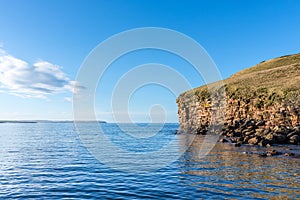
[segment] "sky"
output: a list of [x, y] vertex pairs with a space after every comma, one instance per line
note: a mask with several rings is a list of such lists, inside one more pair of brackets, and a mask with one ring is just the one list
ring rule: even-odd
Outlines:
[[[115, 0], [109, 1], [93, 0], [0, 0], [0, 120], [72, 120], [74, 111], [72, 106], [73, 96], [77, 89], [85, 90], [76, 80], [77, 75], [83, 63], [88, 57], [91, 51], [102, 42], [114, 35], [131, 29], [147, 27], [159, 27], [174, 30], [184, 34], [198, 42], [212, 58], [218, 69], [222, 78], [226, 78], [238, 71], [256, 64], [262, 61], [276, 57], [300, 52], [300, 0], [225, 0], [189, 1], [157, 0], [148, 1], [144, 0]], [[158, 84], [150, 84], [139, 87], [132, 91], [131, 98], [119, 96], [115, 103], [120, 104], [126, 101], [128, 105], [128, 110], [120, 110], [112, 108], [112, 95], [121, 78], [132, 70], [141, 65], [149, 63], [158, 63], [169, 67], [184, 77], [189, 83], [191, 87], [197, 87], [205, 83], [203, 77], [185, 60], [171, 53], [152, 49], [146, 49], [138, 51], [131, 52], [121, 57], [111, 64], [99, 81], [97, 89], [94, 94], [95, 106], [96, 119], [114, 122], [114, 115], [122, 115], [128, 112], [132, 120], [136, 122], [147, 122], [151, 120], [150, 113], [160, 115], [164, 112], [167, 122], [178, 122], [176, 99], [178, 94], [171, 91], [171, 85], [164, 87]], [[149, 70], [148, 78], [154, 77], [158, 74], [163, 77], [169, 77], [168, 73], [153, 73]], [[173, 87], [178, 87], [182, 84], [175, 81]], [[127, 122], [123, 117], [121, 121]]]

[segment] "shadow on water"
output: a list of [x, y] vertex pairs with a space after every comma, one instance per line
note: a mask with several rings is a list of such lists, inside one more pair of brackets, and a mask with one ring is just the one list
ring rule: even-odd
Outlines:
[[[300, 158], [295, 158], [285, 157], [284, 155], [264, 158], [258, 156], [258, 152], [266, 151], [266, 148], [249, 146], [236, 147], [231, 144], [217, 143], [211, 151], [204, 157], [198, 155], [204, 145], [210, 145], [203, 143], [205, 136], [199, 135], [195, 136], [185, 135], [179, 135], [179, 144], [180, 148], [189, 143], [192, 137], [193, 142], [185, 153], [180, 157], [178, 164], [181, 171], [181, 181], [198, 188], [198, 190], [203, 192], [208, 191], [222, 194], [223, 196], [228, 194], [230, 198], [236, 197], [235, 194], [242, 196], [254, 198], [263, 198], [278, 197], [283, 198], [288, 197], [294, 199], [300, 197]], [[292, 146], [281, 146], [276, 149], [290, 149]], [[293, 149], [299, 152], [300, 148], [292, 145]], [[208, 137], [212, 137], [206, 135], [206, 142]]]

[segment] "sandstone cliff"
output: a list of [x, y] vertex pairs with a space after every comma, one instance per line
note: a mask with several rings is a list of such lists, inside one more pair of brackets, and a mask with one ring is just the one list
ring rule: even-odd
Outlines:
[[215, 132], [230, 138], [234, 143], [258, 144], [263, 146], [270, 145], [277, 143], [283, 143], [300, 144], [300, 53], [293, 55], [285, 56], [262, 62], [257, 65], [239, 72], [230, 77], [224, 81], [193, 89], [182, 94], [177, 98], [179, 120], [181, 130], [188, 133], [206, 134], [208, 132]]

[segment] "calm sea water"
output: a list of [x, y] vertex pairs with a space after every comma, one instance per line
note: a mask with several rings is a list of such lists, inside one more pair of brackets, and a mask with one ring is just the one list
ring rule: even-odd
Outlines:
[[[172, 141], [175, 141], [172, 148], [177, 149], [178, 155], [182, 154], [177, 160], [160, 169], [151, 172], [139, 173], [126, 172], [126, 163], [122, 164], [124, 171], [109, 167], [93, 157], [80, 140], [73, 123], [37, 123], [35, 124], [0, 124], [0, 198], [64, 199], [100, 199], [139, 199], [143, 198], [164, 199], [268, 199], [277, 197], [282, 198], [288, 197], [294, 199], [300, 199], [300, 159], [295, 158], [279, 157], [261, 158], [255, 154], [247, 154], [243, 152], [257, 152], [265, 150], [255, 147], [243, 147], [237, 148], [230, 145], [217, 143], [207, 156], [199, 158], [199, 152], [203, 146], [203, 136], [196, 136], [190, 146], [189, 142], [193, 136], [187, 135], [175, 135], [174, 131], [178, 128], [178, 124], [167, 124], [154, 138], [140, 142], [136, 141], [122, 133], [115, 124], [101, 124], [102, 128], [108, 131], [108, 138], [116, 145], [133, 152], [143, 152], [154, 151], [158, 148], [162, 148]], [[281, 146], [283, 148], [299, 152], [299, 148], [295, 146]], [[86, 123], [87, 134], [93, 134], [92, 130]], [[106, 149], [103, 154], [112, 155], [113, 151]], [[157, 160], [153, 160], [154, 165]], [[183, 152], [186, 147], [187, 151]]]

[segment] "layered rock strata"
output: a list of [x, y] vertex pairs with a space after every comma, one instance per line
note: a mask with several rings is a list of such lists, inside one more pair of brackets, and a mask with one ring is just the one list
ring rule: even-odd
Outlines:
[[181, 131], [188, 133], [202, 134], [211, 133], [216, 133], [228, 137], [230, 141], [238, 145], [245, 144], [267, 146], [275, 144], [300, 144], [300, 53], [295, 55], [285, 56], [263, 62], [253, 67], [241, 71], [221, 82], [218, 82], [217, 87], [207, 86], [203, 86], [184, 93], [177, 98], [179, 122]]

